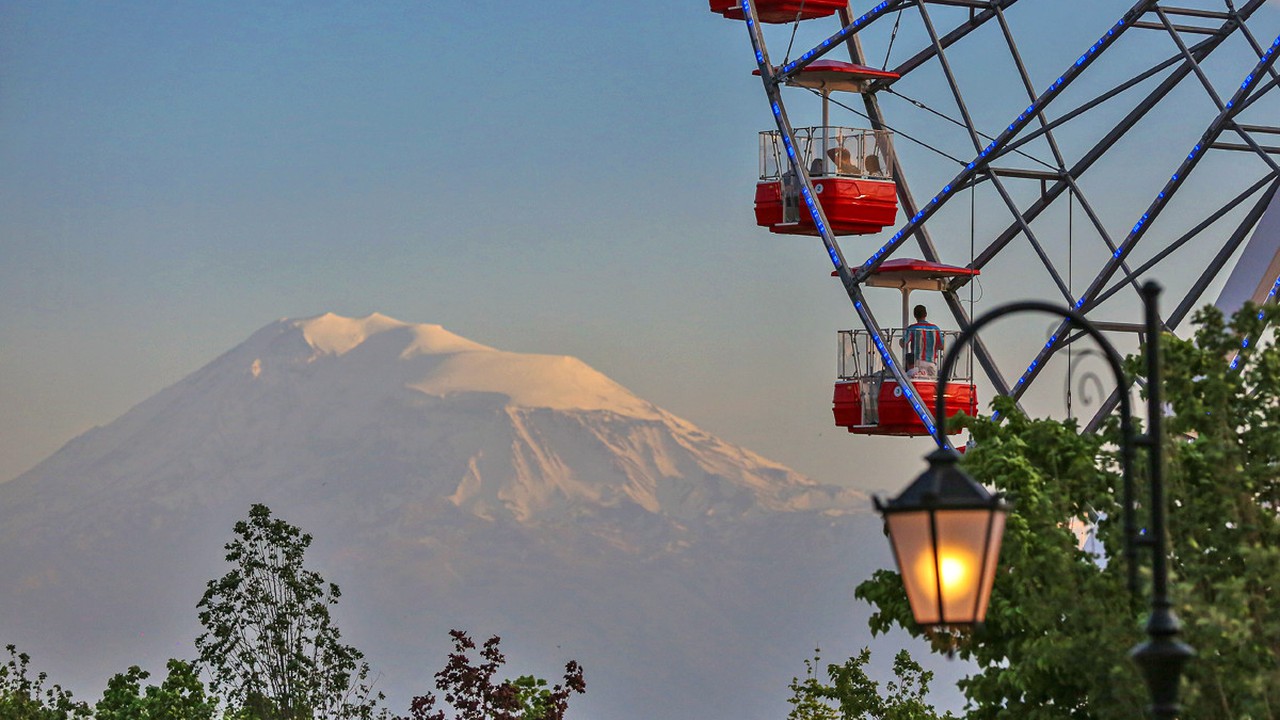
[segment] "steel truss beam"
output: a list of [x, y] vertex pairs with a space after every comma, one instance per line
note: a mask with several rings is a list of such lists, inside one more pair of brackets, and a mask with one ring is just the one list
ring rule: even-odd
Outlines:
[[[1266, 182], [1272, 183], [1242, 220], [1201, 274], [1193, 287], [1166, 320], [1166, 326], [1171, 329], [1177, 328], [1194, 307], [1210, 283], [1225, 267], [1226, 263], [1239, 247], [1248, 233], [1258, 222], [1267, 209], [1280, 186], [1280, 181], [1271, 175], [1245, 191], [1250, 195]], [[1090, 432], [1096, 431], [1113, 411], [1119, 402], [1118, 395], [1121, 391], [1128, 392], [1127, 388], [1116, 388], [1100, 406], [1084, 429]]]
[[1074, 81], [1124, 33], [1134, 20], [1155, 4], [1156, 0], [1141, 0], [1128, 11], [1096, 42], [1024, 111], [1020, 114], [950, 182], [907, 222], [891, 239], [862, 264], [852, 277], [858, 282], [865, 280], [890, 254], [900, 246], [916, 227], [930, 218], [950, 199], [955, 189], [962, 187], [985, 169], [987, 164], [1007, 151], [1007, 144], [1016, 136]]
[[[905, 213], [916, 214], [918, 208], [897, 153], [892, 152], [893, 177], [897, 180], [897, 195]], [[1004, 378], [984, 341], [976, 336], [971, 344], [980, 365], [990, 378]], [[946, 290], [943, 295], [949, 309], [962, 328], [969, 327], [970, 319], [962, 300], [954, 290]], [[915, 233], [919, 247], [926, 260], [937, 262], [942, 261], [927, 227], [921, 225]], [[875, 93], [864, 93], [863, 98], [867, 114], [871, 121], [873, 130], [885, 127], [883, 115]], [[855, 34], [847, 43], [850, 61], [861, 64], [865, 58], [858, 38]], [[1009, 389], [1002, 380], [995, 381], [997, 392], [1008, 395]], [[850, 21], [850, 14], [846, 10], [841, 12], [841, 20], [847, 26]], [[1007, 0], [1005, 4], [1012, 4], [1015, 0]]]
[[[1011, 213], [1014, 220], [972, 259], [971, 266], [980, 270], [1020, 234], [1026, 239], [1065, 301], [1086, 313], [1127, 286], [1137, 287], [1140, 276], [1270, 183], [1262, 199], [1245, 216], [1169, 318], [1175, 328], [1228, 261], [1278, 186], [1280, 146], [1257, 143], [1252, 134], [1280, 134], [1280, 126], [1236, 124], [1235, 118], [1280, 82], [1274, 63], [1280, 38], [1264, 49], [1250, 33], [1245, 21], [1267, 0], [1247, 0], [1238, 10], [1228, 1], [1226, 12], [1164, 6], [1157, 0], [1137, 0], [1112, 27], [1042, 92], [1036, 92], [1003, 12], [1017, 0], [885, 0], [855, 19], [847, 7], [840, 12], [842, 29], [796, 59], [776, 68], [770, 63], [753, 0], [740, 0], [764, 87], [788, 155], [788, 165], [801, 184], [801, 197], [855, 310], [880, 353], [885, 367], [909, 396], [915, 410], [940, 446], [951, 444], [936, 431], [932, 416], [886, 344], [861, 290], [869, 275], [913, 236], [928, 261], [941, 260], [926, 224], [959, 190], [989, 182]], [[976, 154], [944, 188], [921, 206], [915, 200], [896, 152], [891, 155], [899, 202], [909, 218], [889, 240], [859, 266], [850, 267], [828, 224], [805, 166], [800, 162], [780, 89], [789, 79], [842, 44], [855, 64], [865, 62], [858, 33], [890, 15], [910, 8], [919, 12], [929, 44], [893, 69], [902, 77], [936, 59], [956, 107]], [[1196, 145], [1122, 242], [1112, 238], [1076, 181], [1192, 73], [1219, 111]], [[1255, 153], [1272, 171], [1135, 270], [1127, 264], [1131, 253], [1208, 149]], [[997, 22], [1031, 104], [993, 139], [979, 133], [947, 56], [947, 49], [992, 19]], [[1077, 300], [1032, 230], [1031, 223], [1066, 192], [1070, 192], [1112, 255]], [[1050, 121], [1045, 111], [1130, 28], [1163, 32], [1171, 38], [1178, 52]], [[1066, 160], [1054, 131], [1102, 104], [1167, 71], [1166, 75], [1106, 134], [1073, 161]], [[1238, 29], [1261, 59], [1231, 98], [1224, 102], [1199, 65]], [[1060, 326], [1011, 388], [983, 344], [974, 346], [979, 363], [998, 392], [1019, 399], [1055, 353], [1075, 340], [1068, 327]], [[994, 162], [1043, 137], [1055, 162], [1041, 171], [995, 166]], [[1005, 179], [1039, 180], [1041, 196], [1021, 210], [1004, 184]], [[928, 5], [968, 8], [968, 18], [942, 34], [935, 26]], [[888, 127], [874, 92], [890, 87], [890, 81], [878, 81], [862, 97], [873, 130]], [[958, 278], [942, 295], [962, 330], [972, 323], [957, 291], [968, 281]], [[1096, 427], [1109, 411], [1105, 404], [1091, 424]], [[1192, 45], [1184, 41], [1183, 35], [1206, 36]], [[1195, 20], [1217, 22], [1217, 27], [1195, 24]], [[1222, 140], [1231, 131], [1241, 142]]]
[[[1241, 110], [1249, 104], [1246, 100], [1258, 98], [1255, 94], [1257, 80], [1275, 64], [1280, 46], [1280, 37], [1276, 38], [1221, 111], [1201, 136], [1200, 141], [1194, 146], [1162, 189], [1138, 220], [1120, 247], [1091, 283], [1088, 289], [1075, 303], [1076, 309], [1086, 311], [1092, 308], [1106, 283], [1119, 268], [1120, 264], [1168, 205], [1188, 176], [1206, 154], [1206, 150], [1232, 123]], [[1067, 335], [1067, 323], [1063, 323], [1039, 352], [1031, 364], [1015, 384], [1014, 393], [1016, 398], [1024, 392], [1026, 387], [1043, 369], [1048, 360], [1060, 346], [1058, 339]]]

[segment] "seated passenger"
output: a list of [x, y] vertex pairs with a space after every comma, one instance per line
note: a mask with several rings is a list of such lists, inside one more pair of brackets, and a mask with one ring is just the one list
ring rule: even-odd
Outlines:
[[912, 379], [923, 376], [924, 370], [916, 361], [915, 353], [909, 352], [905, 354], [905, 360], [906, 370], [905, 374], [908, 379]]
[[880, 160], [877, 155], [872, 154], [866, 156], [864, 159], [864, 168], [867, 175], [881, 176], [883, 173]]
[[841, 147], [829, 149], [827, 153], [835, 166], [836, 174], [843, 175], [857, 175], [860, 171], [856, 163], [853, 162], [851, 153], [847, 148]]
[[825, 165], [824, 161], [820, 158], [815, 158], [810, 165], [809, 172], [810, 176], [821, 176], [826, 174]]

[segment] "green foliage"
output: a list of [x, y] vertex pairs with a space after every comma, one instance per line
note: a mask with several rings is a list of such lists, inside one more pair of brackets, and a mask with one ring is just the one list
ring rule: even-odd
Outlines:
[[[1007, 494], [1017, 506], [1009, 518], [985, 628], [973, 633], [946, 633], [929, 637], [936, 651], [953, 650], [977, 663], [980, 671], [959, 683], [970, 702], [970, 718], [1114, 718], [1139, 716], [1148, 700], [1145, 686], [1126, 653], [1143, 639], [1149, 593], [1135, 600], [1127, 590], [1115, 449], [1119, 434], [1114, 422], [1102, 434], [1080, 434], [1076, 423], [1026, 419], [1007, 398], [995, 402], [1005, 422], [966, 418], [976, 443], [963, 462], [968, 473]], [[1166, 493], [1169, 503], [1170, 564], [1176, 610], [1184, 623], [1184, 639], [1198, 650], [1185, 675], [1183, 698], [1187, 718], [1273, 718], [1280, 709], [1280, 606], [1273, 601], [1280, 578], [1280, 472], [1280, 350], [1272, 343], [1248, 349], [1235, 370], [1228, 363], [1244, 337], [1259, 338], [1263, 324], [1256, 307], [1245, 307], [1228, 326], [1211, 307], [1197, 315], [1198, 332], [1191, 341], [1164, 336], [1164, 399], [1173, 413], [1165, 422]], [[879, 633], [896, 624], [919, 636], [897, 573], [882, 570], [860, 585], [856, 594], [876, 606], [870, 627]], [[1097, 532], [1109, 561], [1103, 563], [1078, 549], [1067, 520], [1101, 515]], [[1144, 470], [1135, 477], [1140, 502], [1145, 495]], [[1270, 321], [1280, 313], [1269, 307], [1262, 316]], [[1139, 371], [1139, 359], [1129, 359], [1129, 372]], [[1145, 579], [1148, 551], [1140, 554]]]
[[7, 720], [65, 720], [90, 716], [87, 705], [73, 701], [71, 693], [54, 684], [46, 687], [47, 674], [41, 671], [34, 679], [28, 676], [30, 657], [25, 653], [18, 653], [15, 646], [11, 644], [6, 646], [9, 658], [5, 665], [0, 666], [0, 718]]
[[172, 659], [168, 661], [168, 675], [160, 686], [148, 685], [144, 692], [141, 688], [141, 682], [149, 677], [149, 673], [133, 665], [125, 673], [117, 674], [109, 680], [103, 696], [94, 709], [94, 720], [213, 720], [217, 707], [217, 699], [206, 696], [204, 687], [193, 665], [185, 661]]
[[226, 546], [233, 569], [218, 580], [210, 581], [198, 606], [205, 631], [196, 641], [201, 665], [212, 673], [211, 689], [224, 696], [232, 709], [256, 720], [344, 719], [372, 717], [380, 695], [372, 696], [368, 667], [359, 651], [340, 642], [340, 632], [331, 620], [329, 609], [341, 596], [337, 585], [325, 582], [319, 574], [303, 567], [303, 557], [313, 538], [273, 515], [265, 505], [253, 505], [248, 520], [235, 524], [236, 538]]
[[[792, 694], [788, 701], [792, 708], [788, 715], [788, 720], [840, 720], [840, 713], [830, 705], [828, 694], [831, 687], [824, 685], [817, 675], [817, 668], [820, 664], [819, 650], [815, 649], [815, 658], [804, 660], [806, 673], [804, 678], [793, 678], [789, 686]], [[864, 650], [858, 661], [865, 663], [869, 658], [869, 650]]]
[[549, 720], [563, 716], [563, 712], [556, 713], [557, 694], [559, 687], [554, 691], [547, 686], [546, 680], [529, 675], [523, 675], [510, 682], [511, 686], [516, 692], [516, 699], [519, 709], [518, 717], [528, 720]]
[[[8, 645], [9, 661], [0, 668], [0, 720], [286, 720], [392, 720], [390, 712], [376, 707], [383, 695], [373, 696], [361, 652], [341, 642], [328, 610], [340, 597], [339, 588], [303, 566], [303, 557], [313, 538], [277, 517], [264, 505], [253, 505], [248, 520], [235, 524], [236, 539], [225, 546], [233, 569], [223, 577], [209, 583], [198, 605], [205, 632], [196, 639], [200, 665], [174, 659], [167, 661], [168, 675], [160, 685], [141, 686], [151, 675], [135, 665], [109, 679], [102, 697], [92, 709], [56, 684], [46, 687], [47, 674], [29, 677], [29, 656]], [[454, 650], [435, 683], [456, 711], [456, 720], [563, 720], [571, 694], [586, 692], [582, 669], [575, 660], [566, 664], [563, 682], [549, 688], [547, 681], [531, 675], [495, 682], [495, 674], [506, 661], [495, 635], [481, 649], [482, 664], [474, 664], [467, 653], [477, 647], [465, 632], [453, 630]], [[430, 694], [413, 699], [409, 717], [413, 720], [445, 720], [445, 711], [435, 709], [436, 697]], [[227, 701], [220, 714], [218, 697], [208, 694], [198, 672], [201, 665], [211, 673], [213, 692], [224, 693]]]
[[792, 697], [787, 701], [793, 706], [787, 720], [941, 720], [954, 717], [949, 713], [940, 716], [925, 699], [934, 673], [925, 670], [904, 650], [898, 653], [894, 661], [895, 681], [886, 682], [885, 692], [881, 692], [879, 684], [865, 674], [864, 668], [870, 660], [870, 649], [864, 648], [858, 656], [850, 658], [840, 665], [830, 664], [826, 667], [829, 683], [821, 681], [816, 673], [821, 661], [816, 650], [814, 659], [805, 661], [806, 677], [793, 679], [790, 685]]
[[[1169, 532], [1174, 544], [1173, 572], [1175, 609], [1184, 622], [1185, 639], [1200, 656], [1188, 666], [1187, 708], [1189, 717], [1273, 718], [1280, 714], [1280, 608], [1274, 600], [1280, 585], [1280, 437], [1280, 346], [1256, 343], [1265, 325], [1280, 316], [1275, 306], [1269, 306], [1260, 318], [1258, 308], [1246, 307], [1227, 325], [1212, 307], [1196, 315], [1199, 330], [1193, 343], [1170, 338], [1167, 343], [1165, 401], [1172, 405], [1173, 415], [1166, 423], [1172, 441], [1166, 442], [1168, 494], [1170, 498]], [[1253, 339], [1252, 347], [1241, 353], [1238, 368], [1230, 369], [1227, 359], [1241, 347], [1241, 338]]]
[[[585, 682], [582, 669], [575, 660], [566, 664], [563, 682], [549, 688], [545, 680], [526, 674], [514, 680], [495, 681], [495, 675], [507, 660], [500, 650], [500, 637], [493, 636], [483, 644], [478, 663], [471, 659], [470, 653], [476, 649], [475, 642], [463, 631], [451, 630], [454, 648], [444, 669], [435, 674], [436, 686], [455, 713], [455, 720], [563, 720], [571, 693], [585, 693]], [[436, 708], [437, 698], [433, 693], [413, 698], [410, 720], [446, 720], [445, 710]]]

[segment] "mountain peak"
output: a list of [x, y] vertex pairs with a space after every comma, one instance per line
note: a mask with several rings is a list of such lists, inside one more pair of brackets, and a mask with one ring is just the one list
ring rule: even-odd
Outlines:
[[[398, 394], [407, 391], [438, 397], [475, 393], [503, 395], [508, 406], [565, 410], [604, 410], [631, 417], [656, 420], [664, 413], [576, 357], [502, 351], [462, 337], [436, 324], [410, 324], [375, 312], [363, 318], [349, 318], [331, 313], [300, 319], [286, 319], [261, 331], [272, 339], [269, 346], [246, 342], [254, 378], [270, 368], [309, 366], [321, 361], [329, 370], [326, 382], [389, 382]], [[285, 344], [278, 344], [281, 335], [294, 338]], [[299, 334], [306, 347], [296, 345]]]
[[433, 324], [420, 324], [412, 325], [376, 312], [362, 318], [348, 318], [331, 312], [308, 318], [283, 321], [301, 330], [308, 344], [320, 354], [342, 355], [359, 346], [370, 338], [392, 330], [409, 329], [414, 341], [405, 349], [406, 353], [433, 354], [466, 351], [493, 350], [488, 347], [461, 337], [446, 330], [442, 326]]

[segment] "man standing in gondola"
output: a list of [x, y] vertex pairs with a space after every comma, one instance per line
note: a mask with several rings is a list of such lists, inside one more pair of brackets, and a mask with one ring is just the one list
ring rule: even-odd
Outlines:
[[916, 305], [913, 310], [915, 321], [905, 329], [905, 352], [907, 357], [915, 357], [914, 371], [917, 376], [936, 377], [938, 365], [944, 352], [944, 339], [940, 328], [927, 320], [927, 308], [923, 305]]

